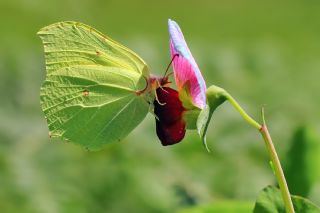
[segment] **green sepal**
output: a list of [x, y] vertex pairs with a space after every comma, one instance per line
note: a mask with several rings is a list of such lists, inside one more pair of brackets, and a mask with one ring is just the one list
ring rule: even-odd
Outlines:
[[183, 105], [183, 106], [186, 110], [183, 115], [183, 118], [186, 123], [186, 128], [189, 129], [197, 129], [197, 120], [199, 115], [201, 111], [201, 109], [196, 106], [195, 105], [192, 100], [190, 89], [190, 81], [187, 81], [179, 90], [179, 98]]
[[197, 127], [198, 133], [204, 145], [208, 152], [210, 152], [210, 151], [206, 143], [206, 135], [207, 129], [213, 113], [227, 98], [226, 95], [227, 94], [225, 90], [219, 87], [213, 85], [208, 88], [207, 89], [206, 95], [207, 99], [207, 103], [204, 109], [202, 109], [198, 117], [197, 122]]
[[183, 118], [186, 123], [186, 128], [192, 130], [197, 129], [197, 122], [199, 115], [201, 112], [202, 111], [198, 108], [193, 108], [195, 109], [188, 110], [184, 112], [183, 117]]

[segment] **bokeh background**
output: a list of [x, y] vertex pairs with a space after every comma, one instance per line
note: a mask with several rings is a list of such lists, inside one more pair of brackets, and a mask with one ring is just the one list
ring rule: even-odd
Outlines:
[[319, 91], [320, 67], [320, 2], [315, 0], [257, 1], [253, 0], [201, 1], [166, 0], [158, 1], [138, 0], [134, 1], [62, 0], [37, 1], [33, 0], [0, 0], [0, 206], [1, 212], [153, 212], [198, 211], [227, 203], [227, 206], [238, 205], [252, 210], [257, 195], [262, 188], [275, 182], [264, 145], [258, 133], [244, 121], [227, 102], [216, 111], [208, 133], [208, 143], [212, 150], [211, 155], [206, 152], [195, 132], [189, 131], [182, 143], [171, 147], [161, 147], [156, 135], [154, 118], [150, 115], [122, 142], [108, 145], [103, 151], [89, 152], [78, 146], [57, 140], [49, 141], [47, 126], [39, 105], [39, 88], [45, 77], [44, 55], [41, 42], [35, 33], [42, 27], [59, 21], [72, 20], [88, 24], [137, 52], [149, 65], [154, 73], [162, 74], [170, 59], [168, 43], [167, 21], [170, 17], [178, 22], [208, 85], [214, 84], [223, 87], [233, 95], [253, 117], [260, 121], [260, 108], [265, 105], [267, 122], [287, 174], [290, 188], [293, 193], [307, 196], [316, 203], [320, 205], [320, 158], [319, 119], [320, 95]]

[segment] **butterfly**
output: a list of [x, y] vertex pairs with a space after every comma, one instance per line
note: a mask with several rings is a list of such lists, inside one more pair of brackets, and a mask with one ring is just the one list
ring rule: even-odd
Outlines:
[[186, 118], [191, 112], [203, 109], [206, 103], [205, 91], [206, 87], [205, 82], [195, 61], [185, 41], [181, 30], [176, 22], [169, 20], [170, 48], [174, 76], [178, 90], [171, 88], [167, 75], [160, 77], [151, 74], [148, 66], [136, 53], [89, 26], [78, 22], [61, 22], [50, 25], [41, 29], [38, 33], [43, 43], [45, 55], [46, 71], [46, 77], [40, 89], [40, 101], [41, 107], [47, 121], [50, 137], [57, 137], [83, 146], [90, 150], [98, 150], [108, 143], [120, 141], [125, 137], [144, 119], [148, 112], [152, 111], [155, 115], [157, 135], [163, 145], [169, 145], [177, 143], [183, 139], [188, 123]]

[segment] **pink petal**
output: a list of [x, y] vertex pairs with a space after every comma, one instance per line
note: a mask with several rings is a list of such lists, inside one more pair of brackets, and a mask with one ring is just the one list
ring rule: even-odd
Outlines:
[[185, 41], [182, 33], [180, 28], [177, 23], [169, 19], [168, 23], [169, 27], [170, 41], [170, 49], [171, 55], [173, 58], [176, 54], [180, 55], [174, 59], [173, 63], [173, 67], [175, 80], [179, 91], [189, 80], [190, 84], [190, 90], [193, 104], [198, 107], [202, 109], [206, 106], [206, 85], [201, 73]]

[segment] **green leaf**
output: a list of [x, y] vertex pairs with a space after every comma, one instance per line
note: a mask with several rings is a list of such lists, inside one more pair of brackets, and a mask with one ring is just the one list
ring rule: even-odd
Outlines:
[[197, 127], [198, 133], [204, 145], [208, 152], [210, 151], [207, 145], [206, 140], [206, 133], [213, 113], [217, 108], [219, 106], [226, 100], [225, 91], [225, 90], [219, 87], [215, 86], [210, 86], [207, 90], [206, 94], [207, 98], [207, 103], [205, 107], [200, 113], [197, 120]]
[[210, 205], [202, 206], [198, 206], [190, 208], [183, 209], [177, 212], [180, 213], [251, 213], [253, 208], [253, 204], [251, 202], [243, 201], [219, 201]]
[[285, 168], [285, 172], [287, 179], [288, 185], [291, 193], [303, 196], [307, 196], [315, 183], [320, 179], [320, 139], [318, 135], [310, 128], [304, 127], [299, 127], [295, 133], [293, 139], [292, 144], [288, 153], [287, 164]]
[[51, 137], [58, 137], [81, 145], [91, 150], [101, 149], [104, 144], [121, 140], [133, 130], [144, 118], [149, 110], [145, 95], [137, 95], [136, 91], [146, 88], [146, 80], [149, 76], [149, 69], [143, 60], [133, 52], [89, 26], [74, 22], [60, 22], [41, 29], [38, 33], [43, 42], [45, 54], [47, 75], [40, 92], [41, 107], [46, 117]]
[[[278, 188], [271, 186], [267, 186], [269, 187], [264, 188], [260, 194], [259, 195], [254, 208], [254, 213], [286, 213], [285, 208], [283, 200], [281, 194], [280, 190]], [[296, 196], [292, 195], [291, 197], [296, 213], [318, 213], [320, 212], [320, 208], [307, 199], [299, 196]]]

